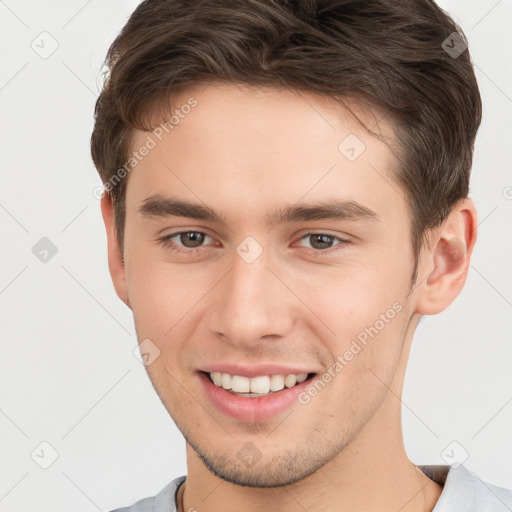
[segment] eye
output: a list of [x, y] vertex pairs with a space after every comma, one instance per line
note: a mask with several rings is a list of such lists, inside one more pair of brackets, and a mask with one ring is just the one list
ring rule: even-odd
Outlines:
[[214, 240], [210, 236], [202, 232], [194, 231], [186, 231], [164, 236], [159, 239], [164, 246], [178, 251], [200, 249], [202, 248], [203, 244], [212, 242]]
[[326, 249], [330, 249], [338, 245], [343, 245], [349, 243], [349, 242], [338, 237], [324, 233], [311, 233], [304, 236], [299, 240], [298, 245], [304, 247], [310, 248], [316, 251], [327, 252], [330, 252]]
[[[163, 246], [179, 252], [201, 252], [207, 249], [205, 246], [214, 242], [212, 237], [203, 232], [197, 231], [184, 231], [164, 236], [159, 239]], [[307, 248], [319, 253], [328, 253], [339, 249], [337, 246], [344, 246], [350, 242], [336, 236], [325, 233], [309, 233], [299, 239], [296, 245]]]

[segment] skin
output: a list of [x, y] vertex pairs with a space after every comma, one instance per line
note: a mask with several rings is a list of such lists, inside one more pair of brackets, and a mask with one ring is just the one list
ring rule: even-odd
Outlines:
[[[112, 203], [107, 195], [101, 201], [108, 239], [110, 272], [118, 295], [133, 310], [138, 340], [151, 339], [161, 353], [146, 369], [162, 402], [187, 440], [187, 479], [183, 494], [184, 510], [212, 511], [259, 510], [416, 511], [432, 509], [442, 489], [417, 469], [407, 457], [402, 440], [400, 397], [413, 333], [421, 315], [442, 312], [462, 290], [476, 235], [476, 211], [470, 199], [457, 204], [441, 227], [432, 232], [420, 256], [417, 284], [410, 290], [414, 262], [410, 234], [410, 215], [404, 193], [393, 177], [397, 162], [389, 147], [367, 133], [346, 111], [330, 99], [312, 94], [222, 84], [188, 90], [173, 98], [175, 109], [193, 95], [199, 104], [131, 171], [127, 182], [124, 262], [114, 233]], [[321, 376], [361, 333], [397, 302], [402, 309], [306, 406], [298, 402], [283, 414], [266, 421], [238, 421], [219, 412], [204, 394], [196, 371], [209, 363], [277, 363], [309, 369]], [[309, 220], [268, 225], [267, 214], [293, 204], [314, 204], [333, 199], [356, 202], [377, 214], [374, 218]], [[225, 223], [178, 216], [144, 216], [139, 207], [155, 193], [210, 207]], [[172, 238], [180, 253], [158, 239], [184, 230], [208, 234], [201, 249], [185, 247], [180, 236]], [[353, 163], [337, 149], [348, 134], [355, 134], [367, 148]], [[237, 246], [250, 235], [264, 250], [250, 265], [236, 251]], [[249, 468], [236, 455], [248, 442], [256, 446], [261, 458]], [[331, 235], [329, 247], [315, 251], [314, 233]], [[135, 131], [132, 149], [142, 146], [148, 134]], [[373, 127], [380, 114], [366, 111], [365, 120]], [[392, 128], [381, 118], [378, 128], [392, 138]]]

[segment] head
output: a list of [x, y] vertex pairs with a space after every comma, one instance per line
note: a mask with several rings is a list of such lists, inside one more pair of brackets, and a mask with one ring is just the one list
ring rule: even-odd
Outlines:
[[[388, 402], [390, 388], [400, 393], [408, 348], [420, 316], [444, 310], [461, 290], [475, 239], [475, 211], [467, 197], [474, 141], [481, 117], [480, 97], [467, 50], [454, 59], [441, 45], [454, 32], [463, 33], [433, 1], [310, 1], [218, 0], [210, 2], [146, 1], [140, 4], [109, 50], [107, 79], [97, 103], [91, 154], [107, 191], [101, 202], [108, 235], [110, 268], [117, 294], [132, 308], [139, 342], [149, 338], [161, 354], [146, 368], [157, 392], [187, 440], [208, 467], [222, 478], [245, 485], [277, 486], [307, 477], [344, 451], [379, 417], [380, 427], [399, 415], [399, 407]], [[285, 371], [309, 374], [296, 401], [284, 413], [268, 414], [249, 409], [239, 417], [218, 409], [208, 396], [209, 371], [255, 377], [251, 367], [270, 375]], [[241, 454], [249, 446], [257, 447], [258, 465], [245, 465]]]

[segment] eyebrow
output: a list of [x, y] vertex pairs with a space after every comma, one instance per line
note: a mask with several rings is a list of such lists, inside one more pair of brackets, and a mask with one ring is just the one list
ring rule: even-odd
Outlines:
[[[354, 201], [334, 200], [327, 200], [313, 204], [296, 204], [279, 209], [267, 215], [266, 221], [271, 226], [283, 223], [289, 223], [305, 221], [328, 220], [379, 220], [378, 215], [370, 209]], [[173, 197], [168, 197], [156, 194], [145, 199], [139, 208], [139, 212], [142, 216], [150, 218], [159, 217], [175, 216], [215, 222], [226, 224], [223, 218], [208, 206], [181, 200]]]

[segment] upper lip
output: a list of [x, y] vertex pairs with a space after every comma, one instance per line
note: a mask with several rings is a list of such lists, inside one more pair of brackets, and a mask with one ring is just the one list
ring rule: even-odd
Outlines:
[[269, 364], [248, 365], [221, 363], [216, 364], [209, 364], [200, 370], [209, 373], [213, 372], [226, 373], [232, 375], [245, 376], [243, 377], [251, 378], [259, 376], [286, 375], [295, 374], [293, 375], [303, 374], [318, 373], [310, 368], [306, 370], [304, 367]]

